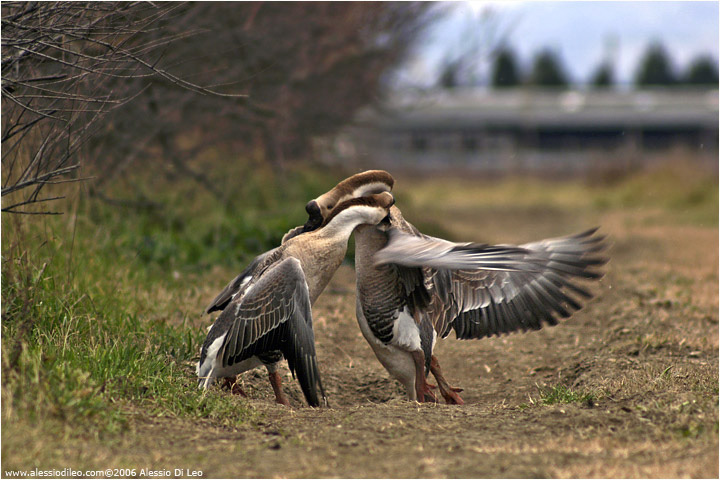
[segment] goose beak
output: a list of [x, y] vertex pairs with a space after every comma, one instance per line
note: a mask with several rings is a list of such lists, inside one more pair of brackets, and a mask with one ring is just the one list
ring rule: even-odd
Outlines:
[[309, 216], [308, 220], [303, 227], [303, 232], [307, 232], [316, 230], [323, 222], [323, 218], [319, 207], [316, 201], [312, 200], [313, 201], [308, 202], [305, 209]]
[[377, 228], [382, 231], [388, 231], [391, 226], [391, 214], [389, 213], [377, 224], [376, 228]]

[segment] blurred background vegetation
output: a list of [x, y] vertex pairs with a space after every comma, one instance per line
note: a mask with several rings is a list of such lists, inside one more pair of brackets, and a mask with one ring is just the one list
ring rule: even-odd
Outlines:
[[[187, 415], [242, 421], [235, 399], [200, 394], [192, 387], [190, 364], [205, 333], [198, 316], [208, 299], [206, 287], [222, 288], [251, 257], [277, 245], [286, 231], [304, 221], [304, 204], [363, 165], [327, 161], [335, 137], [367, 107], [377, 107], [404, 89], [417, 93], [418, 87], [402, 83], [408, 58], [419, 53], [429, 27], [448, 14], [453, 4], [364, 2], [216, 2], [184, 3], [2, 2], [2, 336], [3, 420], [100, 418], [110, 430], [123, 423], [122, 408], [141, 407], [162, 415]], [[717, 226], [717, 165], [700, 167], [686, 154], [663, 150], [648, 170], [576, 177], [563, 184], [528, 178], [487, 181], [475, 172], [466, 188], [481, 186], [477, 201], [552, 204], [551, 192], [565, 192], [564, 207], [581, 204], [592, 210], [643, 207], [668, 209], [701, 225]], [[578, 88], [552, 50], [540, 49], [529, 70], [518, 62], [510, 45], [498, 41], [489, 46], [478, 36], [467, 49], [453, 52], [433, 78], [424, 78], [429, 93], [461, 87], [503, 89], [533, 87]], [[700, 57], [684, 72], [673, 72], [662, 44], [650, 42], [637, 74], [636, 85], [717, 86], [717, 60]], [[424, 208], [409, 189], [397, 195], [418, 213], [411, 219], [428, 233], [443, 234], [442, 226], [421, 214]], [[613, 66], [605, 61], [588, 85], [611, 89], [614, 83]], [[477, 54], [494, 59], [488, 82], [474, 85]], [[405, 168], [406, 186], [415, 178], [427, 193], [435, 191], [427, 174]], [[450, 168], [436, 151], [437, 167], [446, 177], [467, 176], [467, 172]]]

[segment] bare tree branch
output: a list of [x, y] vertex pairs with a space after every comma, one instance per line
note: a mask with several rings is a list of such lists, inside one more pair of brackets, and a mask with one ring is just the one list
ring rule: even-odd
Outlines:
[[126, 105], [146, 90], [152, 82], [165, 81], [191, 93], [220, 98], [243, 98], [243, 94], [222, 92], [174, 74], [159, 63], [163, 49], [197, 34], [197, 28], [171, 32], [167, 26], [187, 13], [187, 3], [109, 2], [2, 2], [2, 13], [2, 148], [2, 195], [24, 195], [2, 211], [24, 213], [15, 208], [56, 199], [61, 196], [38, 197], [44, 186], [87, 179], [73, 176], [81, 161], [78, 157], [70, 167], [67, 163], [85, 146], [107, 114]]
[[74, 165], [72, 166], [63, 168], [37, 176], [16, 184], [10, 187], [6, 188], [2, 190], [2, 196], [38, 183], [42, 183], [47, 181], [49, 179], [57, 176], [64, 175], [69, 172], [79, 168], [79, 165]]
[[386, 74], [409, 50], [427, 20], [431, 4], [419, 2], [195, 2], [2, 2], [2, 195], [4, 201], [29, 207], [41, 198], [53, 198], [57, 184], [81, 180], [77, 167], [99, 179], [88, 191], [107, 200], [106, 189], [122, 175], [131, 176], [154, 162], [168, 175], [181, 175], [226, 201], [224, 183], [233, 179], [216, 178], [203, 156], [234, 158], [258, 152], [280, 169], [285, 163], [311, 155], [314, 138], [333, 134], [362, 107], [380, 98]]

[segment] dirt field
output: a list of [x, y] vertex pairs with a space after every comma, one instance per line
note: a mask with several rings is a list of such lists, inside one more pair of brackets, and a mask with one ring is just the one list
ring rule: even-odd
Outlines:
[[[294, 408], [276, 406], [264, 370], [245, 373], [242, 380], [249, 399], [237, 399], [239, 404], [249, 403], [257, 411], [245, 427], [234, 429], [137, 412], [126, 435], [88, 450], [81, 439], [72, 438], [57, 452], [78, 468], [112, 465], [136, 468], [200, 470], [203, 477], [712, 477], [718, 477], [718, 226], [685, 221], [683, 212], [669, 217], [661, 209], [598, 209], [567, 203], [501, 208], [447, 196], [439, 203], [399, 189], [398, 204], [412, 223], [431, 222], [456, 239], [516, 243], [572, 233], [598, 224], [613, 239], [607, 276], [593, 287], [598, 296], [569, 320], [541, 331], [474, 341], [457, 341], [451, 336], [440, 342], [436, 352], [451, 384], [463, 388], [464, 407], [406, 402], [402, 389], [380, 366], [359, 331], [354, 314], [354, 271], [344, 264], [314, 308], [318, 356], [331, 409], [306, 408], [298, 386], [287, 374], [285, 386]], [[200, 292], [203, 306], [221, 286], [219, 282]]]
[[[211, 476], [382, 477], [718, 477], [718, 402], [717, 230], [693, 227], [635, 226], [627, 214], [618, 213], [598, 219], [614, 241], [610, 271], [597, 289], [599, 297], [566, 323], [541, 331], [476, 341], [458, 341], [449, 336], [436, 350], [451, 381], [464, 389], [465, 406], [417, 405], [404, 401], [401, 386], [388, 378], [359, 333], [354, 316], [354, 272], [344, 266], [316, 306], [317, 337], [324, 378], [333, 409], [317, 411], [302, 407], [302, 398], [296, 385], [289, 380], [297, 409], [289, 411], [271, 404], [272, 394], [263, 372], [245, 374], [245, 386], [262, 413], [257, 432], [217, 432], [231, 451], [210, 454], [220, 460], [205, 467]], [[540, 389], [561, 385], [592, 396], [586, 401], [543, 405]]]

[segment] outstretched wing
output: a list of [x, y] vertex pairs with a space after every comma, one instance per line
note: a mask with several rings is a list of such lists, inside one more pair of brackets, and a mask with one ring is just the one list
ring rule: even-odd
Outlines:
[[[213, 326], [221, 332], [227, 332], [217, 354], [223, 368], [233, 365], [256, 355], [272, 351], [281, 351], [287, 360], [291, 371], [296, 375], [309, 405], [320, 406], [317, 391], [318, 386], [324, 400], [325, 396], [316, 360], [310, 301], [307, 283], [299, 261], [294, 258], [287, 258], [268, 268], [245, 293], [242, 298], [232, 302], [225, 308]], [[212, 329], [207, 338], [212, 337]]]
[[425, 269], [427, 286], [433, 298], [428, 312], [439, 335], [445, 338], [453, 328], [460, 339], [477, 338], [520, 330], [540, 329], [544, 323], [555, 325], [558, 317], [566, 318], [583, 305], [572, 294], [586, 299], [593, 296], [577, 284], [578, 279], [598, 279], [603, 274], [597, 269], [608, 261], [600, 254], [606, 247], [604, 236], [596, 235], [597, 228], [572, 236], [545, 240], [518, 246], [491, 246], [476, 244], [456, 244], [427, 236], [407, 238], [396, 236], [395, 250], [377, 252], [381, 261], [386, 262], [396, 257], [403, 265], [422, 264], [432, 267]]
[[205, 313], [210, 313], [217, 310], [223, 311], [227, 306], [243, 289], [252, 278], [259, 273], [256, 270], [270, 258], [274, 256], [278, 250], [277, 248], [257, 256], [250, 264], [221, 291], [205, 310]]
[[544, 323], [554, 325], [558, 323], [558, 318], [567, 318], [582, 307], [582, 301], [591, 298], [592, 294], [577, 283], [582, 279], [599, 279], [604, 274], [598, 269], [608, 261], [601, 253], [606, 247], [603, 235], [595, 235], [597, 228], [576, 235], [521, 245], [528, 252], [520, 256], [514, 264], [515, 270], [505, 271], [460, 270], [448, 273], [444, 272], [432, 277], [433, 284], [444, 283], [450, 286], [451, 301], [435, 302], [433, 314], [438, 332], [446, 336], [451, 328], [455, 330], [457, 337], [462, 339], [477, 338], [520, 330], [539, 330]]
[[390, 263], [407, 267], [427, 267], [458, 270], [465, 268], [470, 269], [499, 270], [503, 271], [532, 268], [523, 259], [529, 252], [524, 248], [513, 246], [497, 246], [474, 243], [456, 243], [426, 235], [418, 236], [414, 234], [405, 233], [393, 227], [388, 232], [388, 244], [374, 255], [374, 260], [376, 265], [386, 264]]

